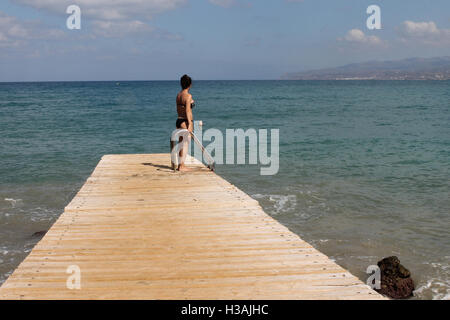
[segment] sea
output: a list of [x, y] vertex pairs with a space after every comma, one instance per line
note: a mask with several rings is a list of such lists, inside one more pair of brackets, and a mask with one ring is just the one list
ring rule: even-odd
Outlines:
[[[395, 255], [411, 273], [416, 286], [413, 299], [450, 299], [450, 81], [198, 81], [194, 81], [191, 92], [195, 100], [194, 119], [203, 121], [203, 129], [279, 129], [279, 172], [270, 176], [260, 174], [261, 165], [239, 164], [217, 165], [216, 172], [258, 201], [267, 213], [365, 282], [368, 277], [367, 268], [385, 257]], [[39, 239], [33, 233], [48, 230], [87, 179], [104, 154], [149, 153], [169, 153], [169, 136], [175, 127], [176, 115], [175, 97], [179, 89], [179, 81], [111, 81], [107, 82], [66, 82], [0, 83], [0, 285], [7, 278], [32, 249]]]

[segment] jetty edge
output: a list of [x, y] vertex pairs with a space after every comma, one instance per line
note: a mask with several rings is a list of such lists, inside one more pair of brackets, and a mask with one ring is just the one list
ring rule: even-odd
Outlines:
[[78, 193], [46, 234], [0, 288], [0, 299], [184, 299], [201, 300], [222, 299], [226, 300], [339, 299], [386, 299], [264, 212], [258, 202], [193, 158], [186, 163], [193, 171], [184, 173], [174, 172], [170, 167], [170, 154], [124, 154], [104, 156]]

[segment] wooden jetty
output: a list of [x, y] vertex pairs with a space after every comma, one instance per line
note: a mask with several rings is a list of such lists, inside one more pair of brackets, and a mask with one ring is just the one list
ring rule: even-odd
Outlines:
[[[170, 170], [170, 154], [140, 154], [136, 155], [106, 155], [101, 160], [93, 173], [48, 232], [0, 288], [0, 298], [9, 299], [385, 299], [360, 280], [341, 267], [265, 213], [258, 202], [198, 162], [191, 161], [192, 172], [181, 173]], [[80, 289], [66, 285], [71, 274], [67, 273], [69, 266], [78, 266], [80, 273]]]

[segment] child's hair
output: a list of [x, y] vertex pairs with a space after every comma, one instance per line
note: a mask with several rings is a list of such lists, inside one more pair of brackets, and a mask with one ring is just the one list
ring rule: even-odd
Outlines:
[[190, 87], [192, 83], [192, 79], [187, 75], [186, 74], [181, 77], [180, 82], [182, 89], [186, 89]]

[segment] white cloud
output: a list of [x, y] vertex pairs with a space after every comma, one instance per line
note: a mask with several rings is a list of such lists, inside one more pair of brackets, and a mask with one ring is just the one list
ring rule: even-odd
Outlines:
[[234, 0], [208, 0], [211, 4], [225, 8], [235, 7], [244, 8], [248, 8], [252, 7], [252, 3], [248, 1]]
[[350, 43], [350, 44], [365, 45], [376, 46], [383, 45], [383, 42], [379, 37], [375, 36], [369, 36], [359, 29], [353, 29], [348, 31], [346, 35], [342, 38], [338, 38], [338, 41]]
[[424, 44], [435, 45], [446, 45], [450, 44], [450, 29], [439, 29], [436, 24], [436, 23], [432, 21], [428, 22], [422, 22], [404, 21], [401, 26], [397, 28], [403, 42], [412, 42], [416, 43], [419, 42]]
[[82, 16], [85, 16], [101, 20], [122, 20], [129, 19], [133, 20], [141, 17], [150, 18], [156, 14], [166, 11], [175, 9], [186, 3], [188, 0], [75, 0], [14, 0], [15, 2], [27, 5], [37, 9], [41, 9], [60, 14], [65, 15], [65, 11], [68, 6], [72, 4], [77, 4], [81, 9]]
[[123, 37], [127, 35], [143, 35], [155, 38], [160, 38], [174, 40], [180, 40], [181, 36], [151, 26], [144, 21], [149, 20], [157, 14], [167, 11], [175, 9], [185, 4], [189, 0], [75, 0], [12, 0], [18, 3], [49, 12], [60, 15], [62, 19], [66, 19], [67, 15], [66, 10], [69, 5], [76, 4], [80, 7], [82, 20], [87, 19], [87, 23], [82, 23], [83, 27], [89, 30], [89, 38], [103, 37], [112, 38]]
[[93, 32], [97, 35], [112, 38], [116, 37], [120, 37], [124, 35], [129, 34], [150, 33], [154, 31], [154, 28], [145, 23], [138, 20], [128, 21], [112, 21], [96, 20], [92, 22], [92, 26]]
[[60, 39], [64, 34], [62, 30], [46, 28], [36, 21], [19, 21], [17, 18], [7, 15], [0, 11], [0, 47], [16, 47], [25, 44], [27, 41], [35, 39]]
[[22, 41], [24, 37], [17, 37], [17, 33], [25, 35], [23, 29], [23, 28], [15, 18], [7, 15], [1, 12], [0, 13], [0, 47], [11, 47], [16, 46]]
[[233, 0], [209, 0], [209, 2], [215, 5], [217, 5], [226, 8], [230, 7], [235, 4], [235, 1]]
[[114, 21], [94, 20], [92, 23], [92, 27], [94, 35], [109, 38], [118, 38], [123, 37], [127, 35], [142, 36], [170, 40], [182, 40], [182, 36], [168, 32], [149, 25], [143, 22], [138, 20], [126, 21]]

